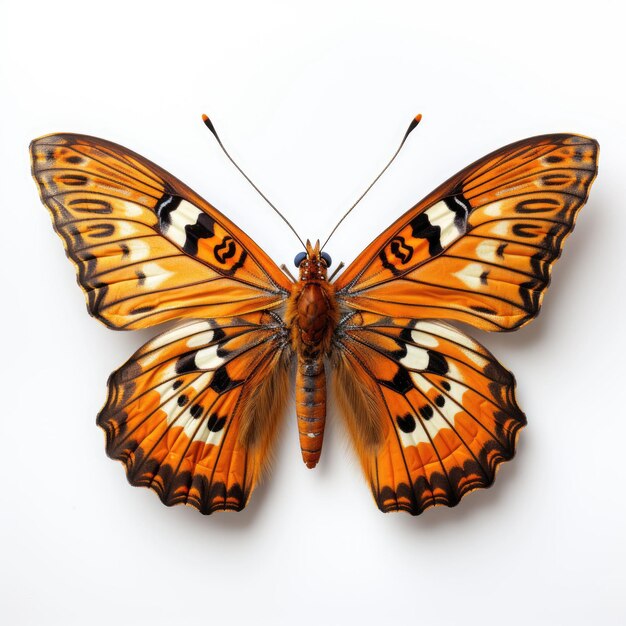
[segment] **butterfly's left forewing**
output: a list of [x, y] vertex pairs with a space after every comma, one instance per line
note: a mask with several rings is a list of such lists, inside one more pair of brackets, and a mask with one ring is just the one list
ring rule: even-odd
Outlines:
[[83, 135], [59, 134], [38, 138], [31, 143], [32, 171], [44, 203], [49, 209], [55, 228], [64, 241], [67, 254], [76, 266], [79, 283], [85, 293], [90, 313], [110, 327], [117, 329], [143, 328], [174, 319], [220, 317], [279, 307], [288, 297], [290, 281], [259, 247], [233, 223], [179, 180], [144, 157], [109, 141]]

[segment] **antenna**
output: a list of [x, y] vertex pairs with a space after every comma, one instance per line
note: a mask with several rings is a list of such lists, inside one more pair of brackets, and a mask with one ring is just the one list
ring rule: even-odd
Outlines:
[[222, 150], [227, 157], [235, 167], [266, 202], [283, 220], [288, 226], [303, 246], [303, 249], [306, 250], [306, 246], [303, 241], [289, 222], [284, 216], [276, 207], [261, 191], [252, 181], [239, 166], [230, 155], [224, 146], [217, 133], [214, 126], [209, 117], [203, 113], [202, 118], [204, 123], [214, 136]]
[[321, 247], [320, 250], [324, 248], [334, 233], [343, 221], [365, 196], [391, 165], [398, 155], [411, 132], [415, 129], [422, 119], [422, 115], [418, 114], [411, 122], [407, 129], [399, 146], [388, 163], [373, 181], [342, 217], [333, 229], [324, 243]]

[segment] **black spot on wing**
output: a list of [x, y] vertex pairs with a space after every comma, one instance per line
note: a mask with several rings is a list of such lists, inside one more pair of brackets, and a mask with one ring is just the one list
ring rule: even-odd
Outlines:
[[535, 199], [531, 198], [529, 199], [525, 199], [517, 203], [515, 207], [515, 212], [523, 214], [528, 214], [544, 212], [546, 211], [546, 205], [552, 205], [553, 207], [557, 207], [561, 204], [557, 199], [547, 198]]
[[420, 414], [424, 420], [430, 420], [433, 416], [434, 412], [431, 406], [429, 405], [425, 405], [419, 409]]
[[97, 224], [88, 226], [87, 231], [87, 236], [94, 238], [108, 238], [112, 236], [115, 232], [115, 228], [112, 224], [104, 223]]
[[433, 256], [442, 252], [442, 247], [440, 242], [441, 228], [438, 226], [431, 225], [427, 214], [424, 212], [415, 217], [410, 223], [412, 230], [412, 237], [426, 239], [429, 245], [429, 254]]
[[226, 417], [218, 417], [218, 413], [212, 413], [207, 422], [207, 427], [209, 431], [214, 432], [218, 432], [222, 430], [224, 426], [226, 421]]
[[130, 312], [131, 315], [137, 315], [150, 312], [154, 310], [156, 307], [156, 305], [145, 305], [147, 306], [142, 306], [134, 308]]
[[513, 225], [512, 232], [516, 237], [523, 238], [533, 238], [537, 236], [536, 227], [532, 224], [522, 223]]
[[410, 343], [413, 342], [412, 333], [415, 328], [415, 321], [409, 321], [407, 326], [402, 329], [399, 336], [402, 341]]
[[229, 267], [223, 267], [219, 268], [219, 271], [224, 274], [229, 276], [233, 276], [239, 268], [243, 267], [247, 257], [247, 251], [242, 249], [237, 261]]
[[68, 186], [83, 186], [87, 184], [89, 180], [87, 176], [81, 175], [76, 175], [66, 174], [58, 177], [58, 182], [62, 183]]
[[220, 243], [215, 246], [213, 252], [216, 259], [219, 263], [224, 264], [235, 255], [237, 248], [236, 244], [233, 238], [229, 236], [225, 236]]
[[415, 430], [416, 426], [415, 418], [408, 412], [405, 416], [397, 416], [396, 420], [399, 427], [404, 433], [410, 433]]
[[70, 206], [72, 211], [87, 214], [111, 214], [113, 211], [111, 203], [107, 201], [93, 198], [74, 198], [76, 199], [69, 200], [67, 204], [69, 208]]
[[403, 265], [409, 262], [413, 255], [413, 248], [407, 244], [404, 238], [400, 236], [396, 236], [391, 242], [390, 246], [390, 250]]
[[444, 356], [438, 352], [432, 350], [428, 350], [427, 352], [429, 360], [426, 371], [443, 376], [448, 372], [449, 368], [446, 360]]
[[226, 334], [221, 328], [217, 327], [211, 329], [213, 333], [211, 339], [211, 343], [218, 343], [222, 341], [226, 336]]
[[189, 254], [195, 256], [198, 252], [198, 241], [201, 239], [205, 239], [213, 237], [215, 224], [214, 220], [207, 214], [203, 212], [200, 212], [195, 224], [185, 226], [186, 239], [183, 248], [184, 251]]
[[491, 315], [496, 315], [497, 312], [493, 309], [487, 307], [476, 305], [472, 305], [471, 304], [470, 309], [476, 312]]
[[195, 358], [198, 351], [194, 351], [179, 358], [175, 365], [175, 369], [178, 374], [183, 374], [199, 370], [195, 362]]
[[400, 366], [393, 379], [389, 381], [380, 381], [383, 382], [397, 392], [403, 395], [413, 388], [413, 383], [407, 369], [401, 366]]
[[210, 386], [216, 393], [220, 394], [232, 387], [235, 381], [232, 380], [228, 374], [225, 366], [222, 366], [216, 370], [211, 381]]
[[387, 269], [390, 270], [393, 275], [396, 276], [400, 275], [402, 273], [391, 263], [389, 261], [386, 254], [384, 249], [379, 253], [379, 257], [383, 266]]

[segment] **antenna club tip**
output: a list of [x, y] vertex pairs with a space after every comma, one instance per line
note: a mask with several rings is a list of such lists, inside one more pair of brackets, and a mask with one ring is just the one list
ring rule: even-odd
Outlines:
[[210, 119], [207, 115], [203, 113], [202, 115], [202, 119], [207, 128], [210, 130], [213, 135], [217, 138], [217, 133]]
[[410, 124], [404, 136], [404, 141], [408, 137], [411, 132], [415, 129], [420, 122], [422, 118], [422, 114], [417, 114], [413, 119]]

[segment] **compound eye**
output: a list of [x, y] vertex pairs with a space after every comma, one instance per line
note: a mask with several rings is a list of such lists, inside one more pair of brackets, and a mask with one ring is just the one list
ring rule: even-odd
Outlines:
[[326, 267], [330, 267], [332, 263], [332, 260], [329, 254], [325, 252], [322, 252], [321, 254], [321, 258], [325, 261], [326, 265]]
[[294, 260], [294, 264], [298, 269], [302, 262], [307, 256], [307, 252], [300, 252], [295, 256]]

